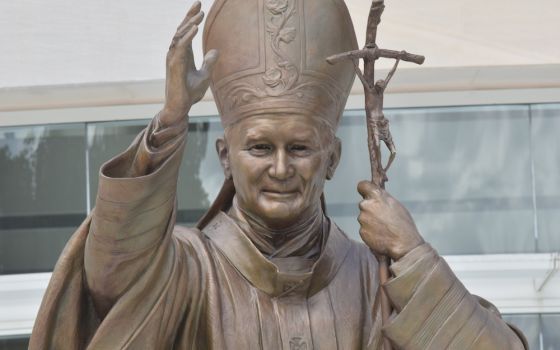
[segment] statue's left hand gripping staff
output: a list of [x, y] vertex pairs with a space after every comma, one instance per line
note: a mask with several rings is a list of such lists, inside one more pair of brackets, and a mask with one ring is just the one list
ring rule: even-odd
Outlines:
[[[373, 184], [381, 188], [385, 188], [385, 183], [388, 179], [386, 174], [396, 155], [396, 149], [389, 128], [389, 122], [385, 117], [383, 111], [383, 94], [398, 65], [401, 60], [420, 64], [424, 63], [424, 56], [412, 54], [405, 51], [386, 50], [377, 47], [376, 42], [377, 29], [385, 6], [383, 0], [373, 0], [371, 6], [368, 20], [366, 36], [366, 44], [363, 49], [341, 53], [328, 57], [327, 61], [331, 64], [348, 59], [353, 61], [356, 73], [363, 85], [365, 98], [366, 122], [368, 133], [368, 147], [370, 158], [370, 164]], [[385, 79], [376, 81], [374, 76], [375, 70], [375, 61], [380, 57], [396, 59], [395, 63]], [[382, 309], [382, 320], [384, 325], [388, 324], [391, 307], [387, 297], [380, 286], [378, 290], [378, 296]], [[379, 264], [380, 285], [384, 284], [389, 278], [388, 260], [387, 256], [377, 256]], [[381, 153], [381, 140], [391, 152], [386, 166], [382, 166]], [[384, 350], [391, 350], [389, 339], [384, 339]], [[358, 59], [364, 59], [364, 71], [359, 70]]]

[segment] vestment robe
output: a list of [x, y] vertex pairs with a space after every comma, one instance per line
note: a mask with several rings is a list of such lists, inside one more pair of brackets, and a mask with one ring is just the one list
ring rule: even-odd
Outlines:
[[[391, 266], [395, 276], [383, 287], [397, 310], [391, 323], [382, 329], [375, 297], [378, 288], [377, 261], [365, 245], [350, 239], [331, 221], [327, 222], [327, 236], [320, 255], [309, 271], [281, 269], [264, 257], [226, 213], [217, 213], [202, 230], [175, 226], [177, 176], [186, 137], [186, 125], [158, 130], [153, 122], [125, 152], [106, 163], [101, 169], [96, 208], [70, 240], [56, 266], [39, 313], [30, 342], [31, 349], [378, 349], [384, 333], [398, 349], [524, 349], [523, 337], [501, 320], [495, 309], [469, 294], [444, 261], [428, 244], [420, 245]], [[301, 266], [296, 257], [284, 266]]]

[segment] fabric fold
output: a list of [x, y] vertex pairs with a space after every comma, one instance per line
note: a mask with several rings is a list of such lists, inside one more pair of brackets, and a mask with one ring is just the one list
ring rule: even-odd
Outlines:
[[[390, 267], [396, 276], [383, 286], [397, 313], [388, 325], [383, 328], [383, 333], [399, 348], [412, 350], [437, 349], [524, 349], [524, 339], [508, 327], [495, 311], [495, 307], [486, 301], [479, 303], [477, 297], [470, 294], [454, 274], [446, 263], [429, 244], [425, 243], [410, 252]], [[496, 332], [488, 332], [487, 329], [494, 329]]]

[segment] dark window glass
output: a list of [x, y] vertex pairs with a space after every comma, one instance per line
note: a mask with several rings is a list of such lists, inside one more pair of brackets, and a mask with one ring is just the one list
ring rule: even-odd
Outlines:
[[[397, 148], [397, 157], [389, 173], [388, 191], [405, 205], [411, 212], [423, 236], [443, 254], [471, 254], [533, 252], [535, 248], [533, 221], [528, 107], [508, 106], [493, 106], [489, 107], [469, 107], [393, 110], [386, 111]], [[358, 237], [357, 204], [359, 197], [355, 188], [359, 180], [370, 178], [363, 112], [346, 112], [337, 134], [342, 139], [343, 151], [341, 162], [334, 179], [326, 185], [330, 214], [353, 237]]]
[[560, 104], [531, 106], [532, 123], [533, 153], [535, 172], [535, 183], [537, 214], [538, 221], [539, 251], [547, 252], [558, 251], [560, 247], [560, 133]]
[[29, 338], [29, 334], [24, 336], [10, 336], [0, 337], [0, 350], [24, 350], [28, 349]]
[[58, 125], [33, 126], [0, 128], [0, 274], [51, 271], [72, 230], [82, 221], [86, 214], [85, 137], [85, 124]]

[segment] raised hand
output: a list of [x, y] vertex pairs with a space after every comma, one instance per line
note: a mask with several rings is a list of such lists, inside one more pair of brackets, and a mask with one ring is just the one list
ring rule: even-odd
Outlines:
[[365, 198], [359, 203], [360, 212], [358, 220], [361, 226], [360, 231], [360, 235], [363, 241], [376, 253], [380, 255], [385, 255], [395, 260], [399, 259], [407, 253], [424, 242], [423, 238], [421, 237], [411, 216], [407, 209], [399, 202], [387, 192], [368, 181], [363, 181], [358, 184], [358, 192]]
[[178, 122], [187, 115], [192, 105], [200, 100], [204, 95], [209, 85], [210, 73], [219, 53], [215, 50], [211, 50], [205, 55], [203, 64], [200, 70], [197, 70], [195, 66], [192, 47], [192, 41], [198, 30], [198, 26], [202, 21], [204, 14], [201, 10], [201, 4], [198, 0], [192, 6], [179, 26], [176, 33], [173, 38], [167, 54], [166, 65], [166, 82], [165, 101], [164, 108], [160, 114], [159, 118], [161, 123], [165, 125], [172, 125]]

